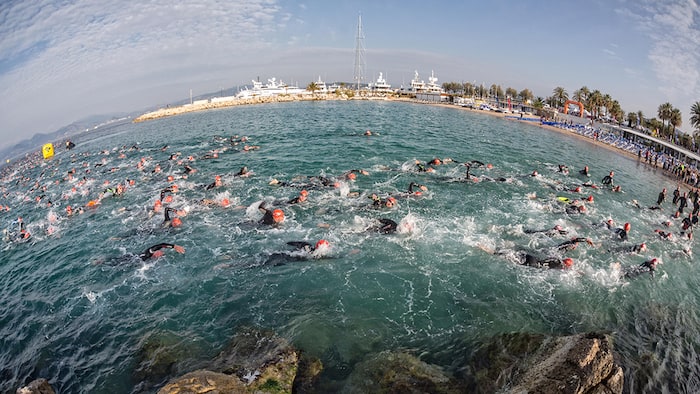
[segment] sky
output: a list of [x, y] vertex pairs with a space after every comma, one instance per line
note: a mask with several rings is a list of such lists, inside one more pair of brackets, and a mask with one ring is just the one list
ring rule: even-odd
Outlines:
[[700, 99], [700, 6], [693, 0], [586, 0], [488, 1], [336, 0], [299, 1], [277, 0], [133, 0], [107, 1], [85, 0], [4, 0], [0, 2], [0, 150], [40, 133], [49, 133], [88, 116], [140, 111], [182, 100], [190, 96], [220, 91], [229, 96], [240, 86], [273, 77], [303, 87], [320, 77], [325, 81], [353, 81], [358, 18], [361, 14], [365, 65], [365, 83], [376, 79], [380, 71], [393, 87], [409, 84], [416, 70], [426, 82], [432, 71], [442, 82], [468, 82], [531, 90], [538, 97], [549, 97], [555, 87], [561, 86], [571, 95], [583, 85], [616, 98], [626, 112], [643, 111], [645, 117], [656, 117], [659, 104], [669, 102], [683, 112], [682, 130], [689, 131], [690, 106]]

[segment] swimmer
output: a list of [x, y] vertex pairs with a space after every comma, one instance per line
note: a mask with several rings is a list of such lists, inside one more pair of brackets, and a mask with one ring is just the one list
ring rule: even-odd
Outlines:
[[215, 178], [214, 182], [206, 186], [206, 190], [209, 190], [213, 188], [222, 186], [223, 184], [219, 175], [216, 175]]
[[625, 241], [628, 239], [628, 234], [631, 229], [631, 224], [628, 222], [624, 224], [622, 228], [616, 228], [612, 231], [616, 234], [617, 239]]
[[610, 172], [608, 175], [604, 176], [602, 180], [599, 182], [606, 186], [614, 186], [613, 176], [614, 177], [615, 176], [615, 172], [614, 171], [610, 171]]
[[556, 225], [552, 228], [544, 229], [540, 230], [526, 229], [522, 230], [527, 234], [544, 233], [548, 235], [553, 235], [557, 234], [564, 235], [568, 233], [568, 231], [563, 229], [561, 225]]
[[248, 170], [249, 169], [245, 166], [241, 168], [238, 173], [237, 172], [234, 176], [246, 177], [252, 175], [252, 172]]
[[426, 186], [419, 184], [418, 184], [414, 182], [409, 183], [408, 192], [410, 194], [414, 194], [419, 195], [422, 193], [419, 191], [414, 191], [414, 187], [416, 187], [422, 191], [426, 191], [428, 190]]
[[567, 166], [562, 164], [559, 164], [558, 167], [558, 171], [566, 175], [570, 174], [569, 173], [569, 170]]
[[305, 190], [301, 190], [298, 196], [288, 201], [287, 200], [287, 204], [296, 204], [304, 202], [307, 200], [308, 192]]
[[418, 160], [415, 161], [417, 171], [420, 172], [433, 172], [434, 170], [433, 168], [429, 167], [427, 167], [422, 163]]
[[640, 275], [648, 272], [653, 279], [655, 272], [659, 262], [657, 258], [653, 258], [650, 260], [646, 261], [640, 265], [631, 267], [627, 269], [624, 275], [625, 278], [634, 278]]
[[284, 221], [285, 217], [284, 212], [280, 209], [267, 209], [265, 206], [265, 202], [263, 202], [259, 205], [258, 209], [264, 214], [263, 218], [259, 221], [260, 224], [271, 225], [275, 226], [280, 224]]
[[373, 135], [371, 131], [370, 130], [366, 130], [364, 133], [365, 136], [371, 136]]
[[657, 233], [660, 238], [664, 239], [669, 240], [673, 238], [671, 232], [665, 232], [659, 229], [658, 229], [653, 230]]
[[584, 204], [577, 205], [572, 203], [566, 206], [565, 211], [568, 214], [585, 214], [587, 210]]
[[588, 166], [584, 166], [584, 168], [578, 172], [580, 173], [580, 174], [585, 176], [590, 177], [589, 169]]
[[577, 247], [579, 242], [585, 242], [589, 245], [591, 246], [595, 246], [591, 239], [589, 238], [579, 237], [575, 237], [571, 239], [561, 243], [555, 248], [561, 251], [566, 251], [573, 250]]
[[610, 252], [623, 253], [633, 253], [637, 254], [645, 252], [647, 250], [647, 246], [646, 243], [640, 243], [642, 244], [637, 244], [628, 246], [624, 246], [613, 249], [609, 249], [608, 251]]
[[660, 206], [665, 200], [666, 198], [667, 190], [668, 189], [664, 188], [663, 189], [659, 194], [657, 200], [656, 205]]
[[330, 249], [330, 243], [324, 239], [321, 239], [314, 245], [304, 241], [293, 241], [287, 242], [287, 245], [295, 247], [295, 250], [290, 252], [279, 252], [271, 254], [265, 262], [264, 265], [280, 266], [292, 261], [303, 261], [311, 258], [316, 259], [327, 257], [327, 254]]
[[491, 250], [483, 246], [478, 246], [483, 250], [488, 253], [496, 255], [505, 255], [514, 256], [517, 264], [536, 268], [553, 269], [567, 269], [572, 267], [574, 263], [573, 259], [567, 258], [562, 259], [555, 257], [540, 258], [529, 253], [523, 250], [511, 251], [513, 250], [495, 251]]
[[396, 232], [398, 224], [394, 221], [389, 219], [383, 218], [378, 218], [379, 225], [372, 226], [367, 229], [367, 231], [374, 232], [378, 232], [384, 234], [392, 234]]
[[380, 208], [378, 207], [382, 207], [393, 208], [396, 203], [396, 199], [393, 197], [389, 197], [385, 199], [380, 198], [380, 197], [375, 194], [372, 194], [372, 195], [368, 197], [373, 200], [373, 207]]
[[674, 190], [673, 195], [672, 203], [675, 205], [677, 205], [680, 197], [680, 186], [676, 186], [678, 187]]
[[165, 207], [164, 220], [161, 227], [180, 227], [182, 224], [181, 219], [178, 217], [171, 218], [170, 214], [172, 213], [176, 215], [182, 216], [186, 215], [186, 211], [181, 211], [170, 207]]
[[173, 244], [165, 243], [160, 243], [150, 247], [140, 254], [138, 256], [143, 262], [152, 258], [158, 258], [164, 255], [163, 249], [173, 249], [177, 252], [181, 254], [185, 252], [185, 249], [181, 246]]

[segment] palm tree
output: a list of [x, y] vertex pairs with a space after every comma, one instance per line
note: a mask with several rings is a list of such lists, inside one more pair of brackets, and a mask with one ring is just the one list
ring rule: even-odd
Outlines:
[[533, 99], [534, 96], [532, 92], [528, 89], [524, 89], [518, 93], [518, 95], [523, 102], [525, 103]]
[[588, 97], [586, 106], [590, 108], [591, 116], [595, 120], [600, 114], [600, 108], [603, 104], [603, 97], [602, 93], [598, 90], [593, 90]]
[[673, 108], [672, 104], [668, 102], [662, 104], [658, 107], [658, 111], [657, 116], [661, 119], [662, 125], [662, 130], [661, 134], [664, 135], [666, 134], [665, 126], [664, 125], [664, 121], [670, 119]]
[[568, 93], [566, 91], [563, 87], [556, 87], [553, 91], [553, 97], [555, 104], [556, 108], [563, 107], [564, 103], [569, 99]]
[[644, 115], [642, 111], [640, 110], [637, 111], [637, 116], [639, 124], [641, 127], [645, 127], [644, 120]]
[[672, 133], [675, 134], [675, 130], [677, 126], [678, 128], [682, 123], [682, 115], [680, 110], [676, 108], [673, 108], [669, 119], [669, 123], [673, 126]]
[[320, 89], [318, 85], [314, 82], [312, 82], [307, 85], [306, 90], [312, 92], [312, 95], [315, 96], [315, 92], [319, 90]]
[[691, 116], [690, 121], [691, 125], [695, 128], [696, 132], [700, 132], [700, 100], [699, 102], [695, 102], [691, 107], [690, 112], [691, 110]]
[[538, 96], [534, 99], [533, 104], [532, 104], [535, 109], [542, 109], [544, 106], [544, 102], [543, 98]]
[[627, 117], [628, 127], [632, 128], [633, 127], [636, 125], [638, 120], [637, 115], [635, 112], [631, 112], [627, 114]]
[[573, 96], [572, 96], [574, 100], [579, 102], [581, 103], [585, 103], [590, 95], [590, 90], [585, 86], [584, 86], [579, 89], [575, 91], [574, 92]]

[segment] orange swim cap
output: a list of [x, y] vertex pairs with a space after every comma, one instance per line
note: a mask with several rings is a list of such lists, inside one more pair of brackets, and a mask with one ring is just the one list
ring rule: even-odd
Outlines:
[[169, 195], [165, 197], [165, 202], [167, 203], [171, 203], [173, 199], [171, 195]]
[[172, 185], [171, 187], [171, 191], [174, 193], [178, 191], [178, 186], [176, 185]]
[[275, 209], [272, 214], [273, 218], [273, 220], [277, 223], [282, 222], [284, 219], [284, 212], [280, 209]]
[[328, 247], [330, 246], [329, 242], [324, 239], [322, 239], [318, 241], [315, 246], [315, 249], [318, 249], [323, 246], [324, 247]]
[[221, 205], [224, 207], [228, 207], [230, 204], [230, 202], [228, 198], [223, 198], [221, 202]]
[[172, 227], [178, 227], [182, 225], [182, 223], [180, 219], [176, 217], [172, 219], [171, 224]]
[[167, 180], [170, 182], [174, 181], [174, 177], [171, 175], [167, 177]]
[[592, 202], [594, 201], [594, 197], [591, 195], [589, 195], [587, 199], [588, 202]]
[[356, 175], [352, 172], [347, 175], [347, 178], [351, 180], [355, 180], [356, 179]]
[[301, 190], [300, 193], [300, 195], [304, 196], [308, 196], [308, 191], [304, 190]]
[[569, 258], [565, 258], [563, 261], [563, 265], [567, 268], [568, 268], [572, 267], [574, 262], [573, 259]]

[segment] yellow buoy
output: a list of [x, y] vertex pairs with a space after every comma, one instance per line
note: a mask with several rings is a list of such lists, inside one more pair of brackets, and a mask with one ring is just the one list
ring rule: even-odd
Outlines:
[[54, 154], [54, 150], [53, 145], [52, 143], [48, 143], [44, 145], [43, 144], [42, 152], [44, 159], [47, 159], [53, 156]]

